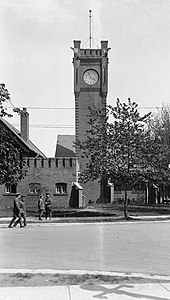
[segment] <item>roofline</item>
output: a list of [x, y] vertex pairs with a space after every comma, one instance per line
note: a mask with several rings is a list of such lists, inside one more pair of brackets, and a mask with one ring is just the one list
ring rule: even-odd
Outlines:
[[[12, 131], [12, 132], [26, 148], [30, 150], [28, 151], [30, 151], [38, 155], [40, 155], [44, 157], [44, 158], [47, 157], [32, 143], [29, 139], [27, 143], [27, 141], [23, 139], [20, 135], [20, 132], [12, 125], [7, 121], [4, 118], [0, 117], [0, 121], [2, 121], [5, 126], [11, 131]], [[29, 142], [30, 143], [36, 148], [37, 148], [37, 152], [29, 146], [28, 142]]]

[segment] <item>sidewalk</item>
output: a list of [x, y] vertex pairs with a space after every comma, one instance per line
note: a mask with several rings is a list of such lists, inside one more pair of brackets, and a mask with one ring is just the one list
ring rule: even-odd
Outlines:
[[121, 300], [137, 299], [168, 300], [170, 299], [170, 283], [166, 283], [162, 284], [158, 283], [159, 284], [130, 284], [99, 285], [72, 286], [33, 287], [20, 287], [0, 288], [0, 300], [92, 300], [96, 299]]

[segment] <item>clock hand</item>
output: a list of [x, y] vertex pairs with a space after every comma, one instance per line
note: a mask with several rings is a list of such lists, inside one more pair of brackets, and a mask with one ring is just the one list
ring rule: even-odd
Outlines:
[[90, 72], [88, 72], [88, 74], [90, 77], [91, 80], [92, 78]]

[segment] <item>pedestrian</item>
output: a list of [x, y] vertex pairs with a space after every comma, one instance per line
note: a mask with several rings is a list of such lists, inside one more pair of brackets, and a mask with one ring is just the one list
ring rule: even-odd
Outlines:
[[21, 218], [20, 207], [21, 196], [18, 192], [18, 194], [16, 194], [16, 196], [14, 200], [13, 207], [13, 218], [12, 218], [8, 227], [11, 228], [12, 228], [14, 223], [17, 218], [18, 218], [18, 221], [20, 225], [20, 227], [23, 227]]
[[43, 220], [42, 219], [44, 212], [45, 208], [44, 204], [43, 195], [40, 195], [39, 197], [38, 204], [39, 218], [39, 220]]
[[[21, 196], [21, 200], [19, 201], [20, 213], [21, 217], [23, 220], [24, 226], [22, 227], [28, 227], [26, 217], [26, 213], [25, 200], [25, 196]], [[16, 220], [13, 226], [14, 227], [16, 227], [19, 223], [20, 221], [18, 220], [20, 219]]]
[[45, 214], [46, 220], [47, 220], [48, 216], [50, 220], [52, 216], [52, 200], [49, 194], [50, 193], [46, 193], [45, 206]]

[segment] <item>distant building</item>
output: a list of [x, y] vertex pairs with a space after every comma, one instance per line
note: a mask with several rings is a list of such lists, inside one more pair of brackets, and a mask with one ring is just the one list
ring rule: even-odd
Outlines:
[[57, 143], [56, 148], [55, 157], [75, 157], [75, 149], [74, 145], [75, 137], [74, 135], [58, 135], [57, 139]]

